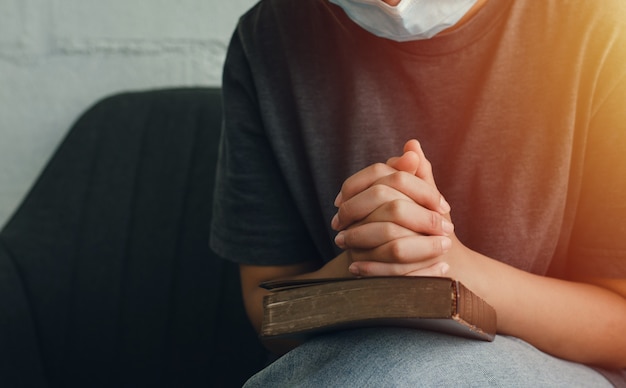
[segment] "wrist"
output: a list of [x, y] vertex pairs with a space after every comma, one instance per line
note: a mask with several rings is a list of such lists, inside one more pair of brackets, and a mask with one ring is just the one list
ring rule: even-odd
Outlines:
[[353, 275], [349, 272], [348, 268], [352, 262], [347, 251], [343, 251], [343, 252], [317, 270], [306, 274], [300, 277], [309, 279], [330, 278], [336, 278], [353, 277]]

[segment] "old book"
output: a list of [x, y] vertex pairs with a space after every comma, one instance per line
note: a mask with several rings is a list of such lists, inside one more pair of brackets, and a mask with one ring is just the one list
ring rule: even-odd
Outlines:
[[376, 277], [366, 278], [299, 280], [268, 282], [260, 285], [272, 292], [264, 297], [264, 313], [260, 338], [267, 340], [286, 338], [303, 339], [310, 335], [322, 332], [359, 327], [392, 326], [407, 327], [438, 331], [479, 340], [492, 341], [496, 333], [496, 312], [492, 307], [458, 281], [442, 277]]

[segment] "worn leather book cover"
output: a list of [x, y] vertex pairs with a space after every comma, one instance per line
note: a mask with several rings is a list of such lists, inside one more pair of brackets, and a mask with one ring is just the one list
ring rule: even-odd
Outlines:
[[351, 328], [385, 326], [407, 327], [438, 331], [479, 340], [492, 341], [496, 333], [496, 312], [492, 307], [458, 281], [443, 277], [376, 277], [372, 278], [354, 278], [278, 281], [264, 283], [260, 285], [272, 292], [264, 297], [264, 313], [260, 338], [267, 340], [290, 337], [302, 339], [317, 333]]

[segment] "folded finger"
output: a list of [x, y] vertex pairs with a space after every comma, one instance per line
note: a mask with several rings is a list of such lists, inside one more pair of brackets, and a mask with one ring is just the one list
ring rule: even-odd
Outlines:
[[361, 221], [379, 207], [391, 201], [402, 200], [409, 202], [413, 201], [404, 194], [387, 185], [375, 185], [359, 193], [342, 203], [330, 224], [334, 230], [340, 230], [345, 228], [356, 222]]
[[389, 222], [397, 224], [414, 232], [424, 235], [433, 235], [448, 236], [454, 233], [454, 226], [448, 218], [441, 214], [427, 209], [413, 202], [404, 200], [395, 200], [384, 203], [367, 215], [364, 219], [360, 221], [360, 224], [385, 222]]
[[339, 232], [335, 238], [335, 242], [337, 246], [343, 249], [369, 249], [377, 247], [396, 239], [415, 235], [416, 233], [395, 223], [387, 222], [372, 222], [358, 225], [346, 230]]
[[373, 261], [386, 263], [407, 264], [415, 264], [439, 257], [451, 249], [452, 243], [450, 238], [443, 236], [428, 236], [414, 235], [393, 240], [371, 249], [352, 249], [350, 253], [352, 262], [366, 262]]
[[416, 263], [403, 264], [399, 263], [387, 263], [375, 261], [369, 261], [355, 262], [350, 265], [349, 270], [353, 275], [362, 277], [383, 276], [442, 276], [450, 267], [446, 264], [435, 259]]
[[429, 184], [428, 182], [412, 174], [402, 171], [398, 171], [393, 173], [385, 175], [373, 183], [373, 185], [385, 185], [393, 188], [403, 193], [417, 203], [431, 210], [444, 214], [450, 212], [451, 208], [443, 196], [434, 185]]
[[343, 202], [349, 199], [373, 185], [377, 180], [392, 173], [397, 172], [394, 168], [383, 163], [375, 163], [359, 171], [345, 180], [335, 202], [335, 206], [339, 207]]

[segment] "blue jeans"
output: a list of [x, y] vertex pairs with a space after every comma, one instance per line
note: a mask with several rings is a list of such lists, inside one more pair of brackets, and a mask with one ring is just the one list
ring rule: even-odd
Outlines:
[[244, 387], [452, 387], [612, 387], [611, 383], [599, 373], [587, 366], [562, 360], [543, 353], [520, 339], [500, 335], [491, 343], [461, 338], [433, 332], [391, 328], [378, 328], [338, 332], [315, 338], [288, 353], [251, 378]]

